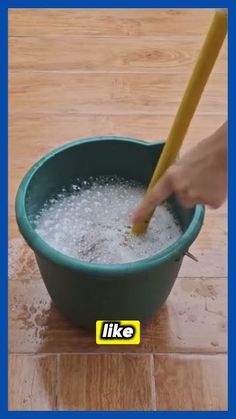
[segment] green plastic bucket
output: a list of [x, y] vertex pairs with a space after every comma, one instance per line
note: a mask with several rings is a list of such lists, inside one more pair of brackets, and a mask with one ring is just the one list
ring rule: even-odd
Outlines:
[[59, 191], [63, 186], [70, 185], [73, 179], [80, 177], [114, 174], [129, 179], [134, 179], [147, 185], [157, 161], [160, 156], [164, 142], [148, 143], [130, 138], [118, 137], [95, 137], [75, 141], [52, 151], [35, 164], [26, 175], [19, 187], [16, 199], [16, 216], [18, 225], [22, 235], [35, 254], [42, 277], [53, 302], [64, 314], [78, 325], [89, 328], [94, 328], [96, 320], [139, 320], [143, 322], [150, 318], [163, 304], [170, 293], [176, 279], [185, 254], [199, 233], [204, 219], [204, 209], [200, 204], [191, 209], [183, 208], [173, 196], [169, 199], [182, 226], [183, 234], [175, 243], [151, 257], [136, 262], [123, 264], [111, 265], [88, 263], [67, 256], [57, 251], [44, 242], [35, 231], [30, 221], [38, 212], [46, 200]]

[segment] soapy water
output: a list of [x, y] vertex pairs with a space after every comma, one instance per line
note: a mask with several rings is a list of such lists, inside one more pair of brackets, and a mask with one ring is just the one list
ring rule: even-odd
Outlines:
[[145, 191], [144, 187], [139, 183], [114, 176], [102, 176], [95, 178], [91, 177], [85, 180], [77, 179], [69, 189], [64, 188], [54, 197], [46, 202], [38, 215], [34, 218], [34, 224], [36, 231], [41, 237], [46, 242], [52, 247], [62, 253], [71, 257], [92, 263], [115, 264], [134, 262], [154, 255], [176, 241], [182, 233], [181, 228], [167, 204], [163, 204], [156, 209], [146, 233], [140, 236], [134, 236], [131, 231], [130, 216], [141, 200]]

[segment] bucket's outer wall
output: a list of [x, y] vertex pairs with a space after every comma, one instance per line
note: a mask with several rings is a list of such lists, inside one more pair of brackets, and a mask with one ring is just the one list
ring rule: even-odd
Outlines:
[[46, 259], [36, 255], [39, 268], [49, 294], [57, 307], [71, 320], [83, 327], [94, 329], [97, 320], [140, 320], [140, 322], [146, 321], [161, 307], [166, 300], [173, 286], [182, 263], [182, 258], [159, 266], [158, 270], [154, 268], [149, 269], [145, 272], [134, 273], [121, 276], [117, 275], [104, 278], [89, 275], [84, 272], [78, 272], [61, 267]]
[[[59, 262], [60, 254], [52, 259], [44, 242], [39, 245], [37, 235], [32, 236], [26, 220], [36, 215], [46, 201], [61, 190], [62, 186], [69, 186], [76, 178], [110, 174], [114, 174], [139, 181], [146, 185], [148, 184], [157, 161], [160, 156], [164, 143], [150, 144], [127, 138], [109, 138], [97, 137], [69, 144], [45, 157], [32, 168], [19, 188], [16, 203], [16, 216], [19, 228], [23, 236], [35, 252], [41, 274], [52, 300], [63, 313], [77, 324], [89, 328], [94, 328], [96, 320], [138, 320], [142, 322], [148, 319], [160, 308], [167, 298], [173, 286], [178, 274], [186, 248], [175, 246], [175, 254], [160, 262], [150, 264], [140, 261], [137, 269], [119, 269], [119, 265], [108, 275], [102, 275], [103, 269], [96, 270], [89, 267], [81, 269], [78, 262], [76, 270], [69, 261], [65, 264]], [[194, 216], [195, 209], [185, 209], [172, 196], [170, 200], [184, 231], [186, 231]], [[196, 228], [199, 232], [203, 219], [203, 213], [194, 232], [189, 235], [188, 246], [196, 236]]]

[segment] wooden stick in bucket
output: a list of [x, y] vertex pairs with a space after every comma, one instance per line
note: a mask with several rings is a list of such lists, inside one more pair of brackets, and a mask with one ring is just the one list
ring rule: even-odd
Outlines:
[[[223, 9], [218, 9], [215, 13], [209, 30], [190, 79], [171, 128], [161, 155], [154, 172], [147, 190], [149, 192], [171, 164], [175, 161], [185, 136], [206, 84], [213, 68], [227, 33], [227, 12]], [[145, 221], [141, 223], [134, 224], [132, 228], [132, 232], [137, 235], [145, 233], [153, 213], [151, 213]]]

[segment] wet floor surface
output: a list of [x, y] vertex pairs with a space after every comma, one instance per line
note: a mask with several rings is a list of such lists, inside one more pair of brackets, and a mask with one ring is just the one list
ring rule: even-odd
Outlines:
[[[18, 234], [14, 213], [14, 200], [18, 184], [29, 167], [46, 152], [72, 139], [96, 135], [124, 135], [152, 141], [165, 138], [177, 108], [180, 98], [212, 16], [211, 10], [82, 10], [19, 9], [9, 11], [9, 99], [10, 103], [9, 126], [9, 391], [9, 410], [227, 410], [227, 205], [216, 211], [208, 211], [202, 232], [190, 250], [198, 262], [186, 257], [170, 297], [157, 315], [142, 327], [142, 341], [140, 346], [97, 346], [93, 333], [77, 328], [60, 314], [51, 301], [39, 273], [33, 254]], [[183, 146], [187, 150], [218, 127], [226, 118], [227, 107], [226, 86], [227, 53], [224, 46]]]

